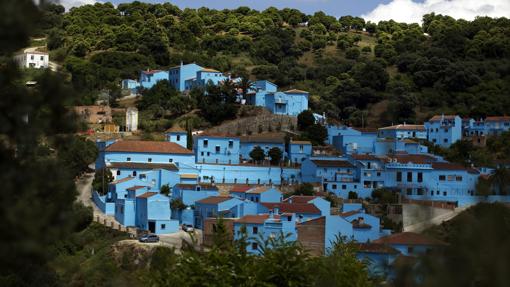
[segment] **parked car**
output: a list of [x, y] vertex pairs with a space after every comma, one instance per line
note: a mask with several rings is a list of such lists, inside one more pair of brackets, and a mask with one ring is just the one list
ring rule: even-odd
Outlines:
[[155, 242], [159, 242], [159, 236], [155, 234], [147, 234], [145, 235], [144, 235], [139, 238], [139, 242], [146, 243]]
[[192, 225], [188, 224], [183, 224], [182, 226], [182, 230], [186, 232], [194, 232], [194, 227]]

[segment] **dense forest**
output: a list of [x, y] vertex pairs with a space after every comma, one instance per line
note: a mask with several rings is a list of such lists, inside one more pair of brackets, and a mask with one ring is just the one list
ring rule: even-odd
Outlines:
[[[214, 10], [206, 8], [182, 10], [170, 3], [152, 4], [133, 2], [115, 7], [109, 3], [76, 7], [65, 13], [63, 7], [51, 4], [46, 6], [39, 34], [48, 36], [47, 45], [53, 59], [62, 63], [71, 76], [73, 86], [83, 92], [82, 102], [93, 100], [99, 89], [116, 90], [122, 78], [137, 78], [140, 69], [165, 68], [181, 63], [194, 62], [238, 75], [247, 75], [254, 79], [269, 79], [283, 88], [291, 87], [311, 91], [311, 108], [316, 112], [324, 112], [330, 117], [356, 125], [362, 125], [362, 118], [369, 119], [368, 124], [389, 124], [393, 122], [420, 122], [435, 113], [455, 113], [465, 116], [480, 117], [506, 114], [510, 109], [510, 19], [481, 17], [472, 21], [456, 20], [448, 16], [430, 14], [424, 16], [422, 25], [398, 23], [390, 20], [372, 24], [358, 17], [344, 16], [337, 19], [322, 12], [306, 15], [298, 10], [269, 8], [260, 12], [244, 6], [234, 10]], [[181, 113], [194, 109], [195, 105], [186, 105]]]

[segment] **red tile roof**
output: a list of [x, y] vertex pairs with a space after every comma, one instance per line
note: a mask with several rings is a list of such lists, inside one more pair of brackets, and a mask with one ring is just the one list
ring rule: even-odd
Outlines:
[[235, 139], [239, 139], [239, 137], [237, 136], [225, 133], [219, 133], [206, 132], [199, 134], [195, 135], [195, 137], [199, 137], [216, 138], [222, 138]]
[[197, 201], [196, 202], [196, 203], [205, 204], [218, 204], [222, 202], [229, 201], [227, 200], [233, 199], [233, 197], [227, 196], [213, 196]]
[[253, 186], [245, 185], [236, 185], [232, 187], [230, 191], [231, 192], [243, 193], [247, 191], [252, 188], [253, 188]]
[[379, 158], [374, 155], [366, 154], [351, 154], [351, 157], [356, 160], [379, 160]]
[[388, 244], [416, 245], [443, 245], [447, 244], [442, 241], [436, 239], [425, 235], [411, 232], [401, 232], [403, 233], [398, 233], [383, 237], [373, 241], [373, 243]]
[[316, 198], [319, 198], [319, 196], [311, 196], [297, 195], [293, 195], [283, 201], [286, 202], [297, 204], [310, 203], [308, 202]]
[[146, 186], [132, 186], [134, 187], [127, 188], [127, 190], [134, 191], [140, 189], [148, 187]]
[[347, 167], [351, 168], [356, 167], [348, 161], [346, 160], [313, 160], [311, 161], [319, 167]]
[[272, 188], [268, 186], [257, 186], [259, 187], [255, 187], [250, 189], [245, 193], [252, 194], [260, 194], [265, 192]]
[[179, 169], [172, 163], [150, 163], [128, 162], [112, 162], [114, 163], [109, 163], [106, 165], [110, 168], [133, 169], [161, 169], [177, 171]]
[[309, 141], [291, 140], [293, 141], [290, 141], [290, 144], [300, 144], [307, 145], [311, 145], [311, 142]]
[[408, 163], [423, 164], [435, 162], [436, 160], [437, 159], [432, 156], [427, 155], [411, 154], [397, 154], [399, 155], [395, 155], [387, 156], [390, 158], [395, 160], [399, 163]]
[[181, 146], [177, 144], [172, 142], [156, 141], [132, 141], [122, 140], [114, 143], [105, 149], [108, 152], [127, 152], [150, 153], [175, 154], [194, 154], [191, 150], [186, 149]]
[[147, 71], [142, 71], [142, 73], [149, 75], [154, 74], [159, 72], [163, 72], [160, 70], [145, 70]]
[[217, 190], [219, 189], [215, 186], [211, 184], [176, 184], [175, 187], [177, 187], [181, 189], [192, 190], [196, 190], [196, 186], [200, 186], [201, 189], [212, 190]]
[[436, 163], [432, 163], [432, 168], [438, 170], [460, 170], [467, 171], [471, 173], [479, 173], [479, 171], [473, 168], [467, 168], [459, 164], [457, 164], [446, 162], [434, 162]]
[[148, 198], [153, 196], [159, 193], [155, 192], [147, 192], [137, 197], [138, 198]]
[[358, 252], [365, 253], [375, 253], [394, 254], [398, 254], [399, 252], [398, 250], [390, 246], [385, 244], [369, 243], [359, 243], [358, 245], [357, 243], [358, 251]]
[[443, 119], [448, 120], [452, 120], [456, 118], [458, 116], [454, 115], [436, 115], [434, 116], [430, 119], [429, 120], [430, 122], [435, 121], [441, 121]]
[[133, 179], [135, 177], [127, 177], [125, 178], [124, 178], [117, 180], [111, 182], [111, 184], [116, 184], [126, 182]]
[[261, 203], [261, 204], [270, 210], [271, 210], [278, 207], [280, 212], [289, 213], [300, 213], [315, 214], [319, 214], [322, 212], [313, 204], [299, 204], [283, 202], [281, 203]]
[[410, 130], [425, 131], [425, 129], [424, 125], [419, 125], [403, 124], [399, 124], [397, 125], [389, 126], [387, 127], [379, 128], [379, 130]]
[[[247, 224], [262, 224], [269, 218], [269, 214], [263, 214], [259, 215], [248, 215], [244, 216], [239, 219], [235, 221], [236, 223]], [[274, 217], [278, 217], [279, 219], [279, 215]]]
[[506, 121], [510, 121], [510, 116], [490, 116], [485, 119], [486, 122], [495, 122]]
[[350, 210], [352, 211], [345, 212], [340, 214], [341, 217], [347, 217], [357, 214], [361, 212], [361, 210]]
[[309, 92], [301, 90], [296, 89], [293, 89], [286, 91], [283, 93], [290, 94], [309, 94]]

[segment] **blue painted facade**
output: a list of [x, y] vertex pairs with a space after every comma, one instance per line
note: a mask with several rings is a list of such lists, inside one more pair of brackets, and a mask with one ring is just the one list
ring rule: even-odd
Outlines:
[[207, 135], [199, 135], [194, 137], [194, 148], [197, 163], [232, 164], [239, 164], [240, 141], [238, 137], [208, 135]]
[[274, 114], [296, 116], [303, 111], [308, 110], [309, 94], [308, 92], [294, 89], [283, 92], [277, 92], [277, 86], [271, 82], [265, 81], [257, 81], [254, 85], [255, 91], [250, 91], [246, 96], [246, 104], [265, 107]]
[[138, 81], [130, 79], [123, 79], [121, 83], [121, 88], [125, 90], [129, 90], [131, 94], [136, 94], [140, 85], [140, 84]]
[[184, 131], [167, 131], [165, 134], [165, 138], [168, 142], [172, 142], [177, 144], [185, 148], [187, 148], [187, 133]]
[[250, 153], [257, 146], [263, 149], [267, 158], [269, 158], [268, 152], [273, 148], [279, 148], [282, 152], [282, 160], [286, 156], [284, 139], [278, 135], [275, 134], [273, 139], [269, 136], [262, 134], [263, 135], [248, 136], [244, 136], [240, 137], [240, 155], [241, 159], [246, 161], [251, 160]]
[[139, 83], [142, 88], [149, 89], [153, 87], [157, 82], [163, 80], [167, 80], [169, 79], [169, 75], [168, 71], [154, 70], [148, 70], [146, 71], [142, 71], [140, 72], [140, 76]]
[[432, 117], [429, 121], [425, 123], [425, 127], [427, 131], [427, 139], [434, 144], [443, 147], [448, 147], [452, 144], [462, 139], [462, 120], [459, 116], [453, 115], [437, 115]]
[[291, 163], [301, 163], [312, 156], [312, 146], [311, 142], [307, 141], [290, 141], [289, 146], [288, 153], [288, 157]]
[[243, 202], [241, 199], [233, 197], [221, 197], [217, 196], [215, 197], [209, 197], [196, 202], [195, 203], [195, 222], [194, 226], [200, 229], [203, 227], [204, 220], [208, 218], [212, 218], [222, 216], [226, 218], [235, 218], [239, 216], [240, 212], [240, 206]]
[[188, 206], [192, 206], [195, 205], [195, 202], [211, 196], [219, 196], [219, 192], [217, 187], [212, 185], [202, 184], [197, 184], [193, 185], [187, 184], [176, 184], [172, 189], [172, 199], [181, 199], [184, 204]]
[[182, 92], [186, 90], [191, 88], [191, 84], [187, 84], [190, 86], [186, 86], [186, 82], [197, 78], [197, 73], [204, 68], [194, 63], [185, 65], [181, 63], [180, 66], [173, 67], [169, 69], [168, 73], [168, 77], [170, 84], [177, 90]]
[[410, 138], [423, 139], [427, 139], [427, 131], [423, 125], [412, 125], [404, 123], [405, 124], [401, 124], [387, 127], [379, 128], [378, 131], [378, 137], [382, 138], [405, 139]]
[[463, 135], [467, 137], [478, 136], [488, 136], [499, 135], [510, 130], [510, 116], [490, 116], [486, 118], [476, 121], [473, 119], [468, 119], [465, 121], [463, 121]]
[[274, 166], [262, 166], [245, 164], [241, 165], [215, 164], [196, 164], [196, 168], [200, 176], [200, 181], [203, 182], [233, 184], [273, 184], [278, 185], [282, 183], [282, 180], [286, 182], [292, 182], [296, 183], [300, 181], [300, 168], [285, 168]]
[[136, 225], [140, 228], [144, 229], [156, 234], [165, 234], [177, 232], [179, 229], [179, 222], [176, 220], [171, 220], [170, 200], [168, 197], [158, 193], [148, 192], [136, 197]]
[[244, 191], [230, 191], [230, 194], [235, 197], [245, 200], [245, 199], [256, 203], [261, 202], [265, 202], [272, 203], [281, 202], [283, 198], [282, 193], [278, 190], [276, 188], [263, 186], [259, 186], [248, 189]]

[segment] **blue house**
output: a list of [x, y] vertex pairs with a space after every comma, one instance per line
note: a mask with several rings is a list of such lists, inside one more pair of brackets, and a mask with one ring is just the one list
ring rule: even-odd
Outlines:
[[448, 147], [452, 144], [462, 139], [462, 120], [459, 116], [453, 115], [437, 115], [432, 117], [429, 121], [425, 123], [425, 127], [427, 131], [427, 140], [433, 143], [442, 147]]
[[227, 218], [234, 218], [239, 217], [240, 211], [240, 207], [243, 202], [241, 199], [235, 197], [227, 196], [213, 196], [195, 202], [195, 222], [194, 227], [201, 229], [203, 226], [204, 220], [208, 218], [216, 218], [220, 216]]
[[117, 162], [128, 163], [159, 163], [173, 163], [177, 165], [184, 165], [193, 166], [195, 162], [195, 157], [193, 152], [175, 143], [169, 142], [147, 141], [135, 141], [121, 140], [112, 144], [105, 149], [105, 160], [106, 164]]
[[285, 141], [283, 133], [267, 133], [265, 134], [259, 134], [247, 136], [240, 136], [240, 155], [243, 160], [251, 160], [250, 153], [257, 146], [263, 149], [265, 153], [266, 157], [268, 157], [268, 152], [273, 148], [279, 148], [285, 157]]
[[374, 144], [374, 149], [373, 153], [377, 155], [383, 155], [399, 153], [418, 154], [424, 154], [429, 152], [427, 146], [421, 145], [417, 142], [413, 140], [409, 139], [378, 138]]
[[446, 243], [428, 236], [421, 234], [410, 232], [402, 232], [383, 237], [372, 242], [378, 244], [383, 244], [391, 247], [399, 251], [402, 255], [409, 256], [416, 256], [420, 254], [424, 254], [430, 251], [435, 249], [444, 247]]
[[168, 197], [156, 192], [147, 192], [136, 197], [136, 225], [140, 228], [147, 230], [152, 233], [159, 234], [165, 234], [177, 232], [179, 229], [179, 222], [176, 220], [171, 220], [170, 200]]
[[[377, 130], [368, 128], [357, 128], [343, 127], [329, 126], [328, 129], [328, 141], [330, 136], [331, 136], [331, 144], [338, 150], [345, 154], [352, 153], [372, 153], [374, 150], [374, 144], [377, 138]], [[331, 135], [329, 133], [331, 131]]]
[[403, 139], [411, 138], [422, 139], [427, 139], [427, 131], [424, 125], [412, 125], [404, 123], [404, 124], [395, 125], [387, 127], [379, 128], [378, 131], [378, 137], [382, 138]]
[[387, 278], [392, 272], [392, 268], [393, 264], [397, 258], [401, 254], [398, 250], [390, 246], [385, 244], [375, 243], [357, 243], [358, 250], [356, 255], [357, 259], [363, 262], [367, 262], [368, 270], [370, 275], [379, 277], [383, 278]]
[[287, 202], [273, 203], [264, 202], [260, 204], [261, 208], [259, 213], [268, 213], [276, 209], [280, 212], [285, 213], [291, 213], [296, 214], [297, 222], [302, 222], [320, 217], [322, 215], [322, 211], [313, 204], [311, 203], [291, 203]]
[[510, 116], [491, 116], [486, 118], [485, 118], [484, 122], [485, 124], [486, 134], [489, 135], [499, 135], [504, 132], [506, 132], [510, 130]]
[[172, 163], [148, 163], [126, 162], [111, 162], [106, 165], [112, 173], [115, 180], [127, 177], [135, 178], [137, 183], [144, 186], [148, 186], [154, 189], [159, 189], [162, 185], [167, 184], [171, 187], [181, 182], [176, 165]]
[[288, 198], [286, 198], [283, 202], [291, 204], [312, 204], [320, 210], [322, 216], [329, 216], [331, 213], [331, 203], [323, 198], [319, 196], [307, 196], [297, 195], [293, 195]]
[[303, 182], [318, 182], [323, 183], [331, 181], [354, 182], [358, 175], [358, 167], [351, 162], [350, 162], [348, 158], [311, 158], [304, 161], [301, 167], [302, 176]]
[[165, 137], [166, 141], [175, 143], [183, 147], [183, 148], [187, 148], [187, 133], [184, 129], [180, 128], [177, 124], [175, 126], [165, 131]]
[[275, 188], [267, 186], [256, 186], [250, 187], [240, 186], [229, 191], [231, 195], [239, 198], [244, 200], [245, 199], [249, 200], [253, 202], [261, 202], [276, 203], [282, 201], [283, 197], [281, 192]]
[[168, 77], [170, 84], [177, 90], [181, 92], [191, 89], [191, 84], [186, 85], [186, 81], [196, 79], [198, 72], [204, 68], [194, 63], [184, 65], [182, 62], [181, 65], [170, 68], [168, 72]]
[[194, 148], [197, 163], [232, 164], [239, 164], [240, 144], [240, 140], [238, 137], [226, 135], [205, 134], [201, 134], [194, 137]]
[[311, 157], [312, 155], [312, 146], [311, 142], [307, 141], [297, 141], [291, 140], [289, 144], [288, 153], [288, 157], [290, 162], [296, 164], [300, 164], [305, 160]]
[[272, 83], [265, 81], [260, 81], [255, 83], [255, 91], [250, 91], [246, 96], [246, 104], [265, 107], [274, 114], [297, 116], [300, 113], [308, 109], [309, 93], [305, 91], [294, 89], [283, 92], [277, 92], [277, 86]]
[[298, 240], [300, 243], [310, 254], [319, 256], [328, 254], [333, 246], [339, 239], [344, 238], [348, 240], [352, 239], [353, 233], [352, 224], [346, 221], [346, 220], [339, 216], [328, 215], [297, 223], [298, 236]]
[[282, 235], [288, 241], [297, 241], [296, 219], [295, 215], [291, 213], [285, 213], [279, 214], [279, 211], [276, 209], [270, 213], [258, 215], [246, 215], [234, 221], [234, 238], [239, 239], [242, 235], [242, 229], [245, 230], [248, 237], [247, 242], [247, 252], [254, 254], [260, 254], [262, 248], [260, 247], [271, 248], [271, 246], [259, 246], [259, 243], [263, 242], [271, 238], [275, 238]]
[[138, 81], [130, 79], [123, 79], [121, 83], [121, 88], [124, 90], [129, 90], [131, 94], [136, 94], [140, 85], [140, 84]]
[[142, 88], [149, 89], [153, 87], [157, 82], [163, 80], [167, 80], [169, 79], [169, 75], [168, 71], [156, 70], [147, 70], [145, 71], [141, 71], [140, 73], [140, 77], [139, 84]]
[[195, 201], [196, 202], [205, 198], [213, 196], [219, 196], [219, 192], [217, 187], [213, 185], [207, 184], [176, 184], [172, 189], [172, 199], [181, 199], [184, 204], [190, 206], [195, 205]]
[[368, 214], [362, 209], [358, 210], [354, 210], [342, 213], [341, 215], [344, 219], [352, 224], [353, 232], [353, 239], [358, 242], [364, 243], [373, 241], [382, 237], [390, 234], [389, 230], [385, 231], [381, 230], [380, 220], [378, 217]]

